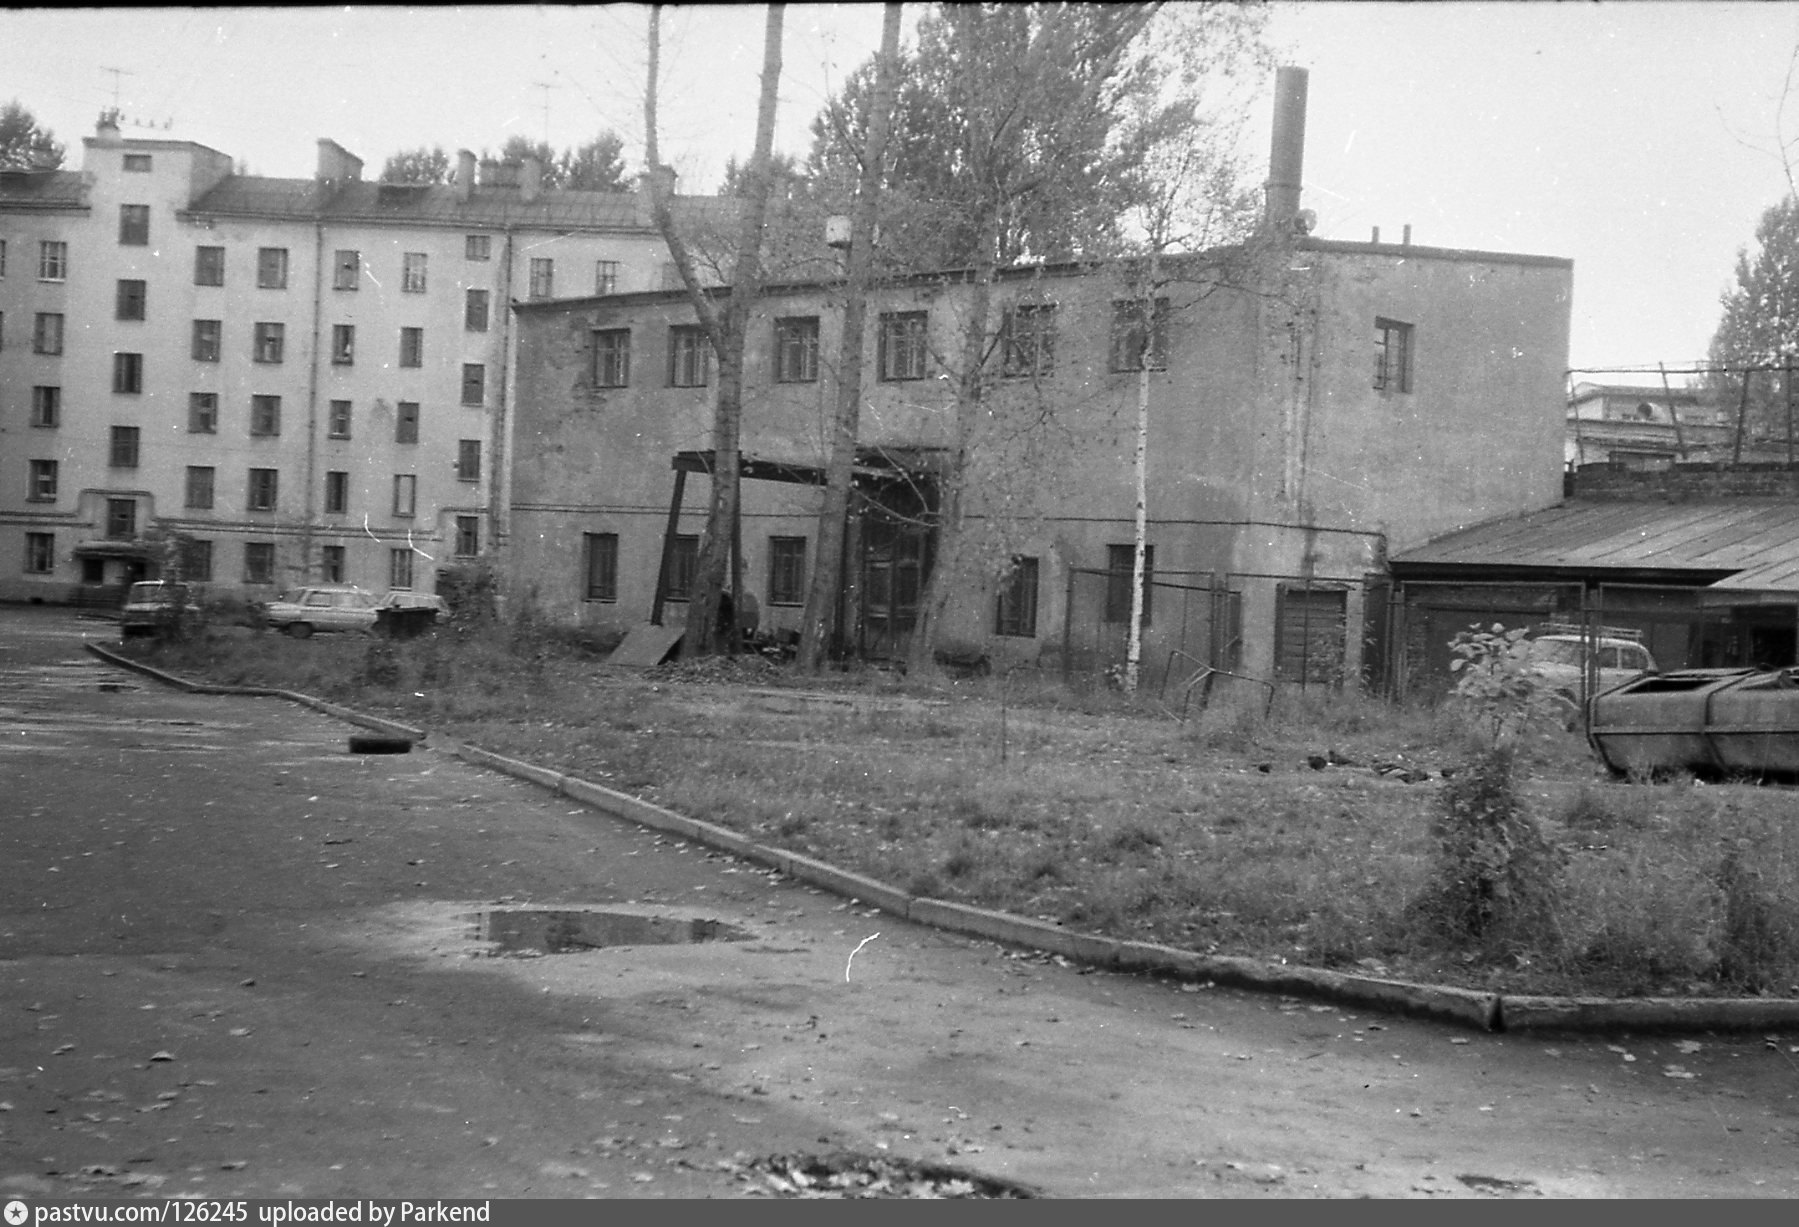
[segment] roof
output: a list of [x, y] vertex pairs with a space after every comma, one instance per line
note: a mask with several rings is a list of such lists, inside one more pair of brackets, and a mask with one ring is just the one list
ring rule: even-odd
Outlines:
[[86, 209], [87, 203], [82, 174], [74, 171], [28, 171], [9, 169], [0, 171], [0, 209]]
[[[186, 212], [199, 215], [268, 217], [345, 222], [428, 224], [469, 228], [517, 227], [566, 230], [639, 230], [649, 228], [639, 220], [635, 193], [545, 189], [533, 202], [524, 202], [520, 189], [476, 187], [468, 200], [461, 199], [455, 186], [394, 185], [356, 180], [338, 185], [320, 207], [321, 182], [314, 179], [280, 179], [231, 175], [194, 202]], [[675, 216], [690, 225], [733, 216], [736, 204], [731, 198], [694, 196], [674, 198]]]
[[1617, 582], [1654, 580], [1732, 587], [1799, 591], [1799, 499], [1742, 497], [1679, 502], [1653, 501], [1570, 502], [1508, 520], [1473, 526], [1397, 554], [1389, 561], [1399, 578], [1585, 578]]

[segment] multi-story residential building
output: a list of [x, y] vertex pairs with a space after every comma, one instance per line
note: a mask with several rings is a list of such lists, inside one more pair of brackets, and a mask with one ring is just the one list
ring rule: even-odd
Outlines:
[[[66, 600], [178, 564], [186, 577], [258, 598], [305, 581], [349, 581], [373, 588], [432, 589], [439, 567], [488, 554], [505, 531], [514, 300], [650, 289], [667, 284], [668, 253], [636, 194], [543, 190], [539, 166], [481, 165], [465, 150], [450, 186], [365, 183], [360, 159], [325, 139], [311, 180], [236, 175], [228, 155], [188, 141], [126, 139], [104, 115], [79, 170], [0, 174], [0, 599]], [[715, 199], [677, 198], [688, 220], [730, 206]]]

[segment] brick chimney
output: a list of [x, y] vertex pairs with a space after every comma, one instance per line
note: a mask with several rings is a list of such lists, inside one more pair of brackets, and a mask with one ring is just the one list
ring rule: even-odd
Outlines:
[[335, 141], [327, 138], [319, 138], [318, 143], [318, 158], [316, 176], [318, 180], [331, 183], [360, 181], [363, 166], [362, 159], [350, 153]]
[[458, 153], [458, 162], [455, 181], [456, 199], [465, 203], [471, 199], [476, 181], [476, 156], [471, 150], [461, 149]]
[[543, 164], [539, 158], [533, 155], [526, 155], [520, 169], [519, 183], [522, 202], [527, 204], [534, 203], [540, 198], [542, 189]]

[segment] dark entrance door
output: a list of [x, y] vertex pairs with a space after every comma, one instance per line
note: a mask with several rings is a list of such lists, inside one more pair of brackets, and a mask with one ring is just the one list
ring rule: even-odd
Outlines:
[[930, 490], [920, 483], [893, 486], [868, 495], [860, 513], [859, 620], [859, 653], [864, 660], [904, 660], [918, 619], [920, 601], [931, 570], [933, 538]]

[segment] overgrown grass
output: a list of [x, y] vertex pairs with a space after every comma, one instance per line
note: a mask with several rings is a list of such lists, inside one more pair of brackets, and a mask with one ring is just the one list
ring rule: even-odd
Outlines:
[[804, 680], [765, 666], [716, 662], [640, 675], [605, 670], [597, 645], [516, 623], [400, 641], [214, 634], [186, 644], [132, 646], [182, 674], [307, 691], [583, 776], [922, 893], [1190, 948], [1526, 992], [1643, 993], [1799, 993], [1799, 827], [1785, 819], [1793, 792], [1747, 786], [1605, 781], [1578, 737], [1554, 732], [1520, 744], [1504, 804], [1543, 839], [1506, 890], [1554, 877], [1529, 925], [1486, 927], [1443, 920], [1446, 785], [1440, 773], [1473, 763], [1478, 744], [1449, 709], [1393, 706], [1357, 693], [1225, 691], [1183, 723], [1157, 704], [1099, 690], [1071, 694], [1049, 680], [1018, 676], [909, 684], [885, 672]]

